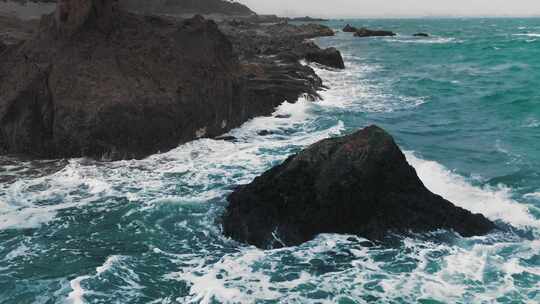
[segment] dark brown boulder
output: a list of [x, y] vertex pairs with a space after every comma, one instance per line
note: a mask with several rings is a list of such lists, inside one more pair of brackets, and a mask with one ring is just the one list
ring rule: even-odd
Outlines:
[[481, 215], [471, 213], [430, 192], [419, 179], [413, 167], [408, 164], [403, 154], [390, 135], [378, 127], [372, 126], [347, 136], [320, 141], [256, 178], [251, 184], [239, 187], [228, 197], [229, 205], [223, 218], [224, 234], [234, 239], [263, 248], [273, 248], [300, 244], [313, 238], [319, 233], [331, 233], [354, 234], [374, 240], [382, 240], [390, 233], [426, 232], [441, 229], [453, 230], [466, 237], [485, 234], [496, 228], [494, 224]]
[[353, 33], [357, 31], [358, 29], [354, 27], [353, 27], [349, 24], [347, 24], [343, 29], [342, 31], [345, 32], [351, 32]]
[[376, 30], [372, 30], [364, 28], [359, 28], [361, 29], [357, 29], [354, 35], [356, 37], [375, 37], [392, 36], [396, 36], [396, 33], [390, 31]]
[[340, 51], [333, 47], [325, 49], [309, 52], [305, 55], [306, 60], [318, 63], [326, 66], [335, 68], [340, 69], [344, 69], [345, 65]]

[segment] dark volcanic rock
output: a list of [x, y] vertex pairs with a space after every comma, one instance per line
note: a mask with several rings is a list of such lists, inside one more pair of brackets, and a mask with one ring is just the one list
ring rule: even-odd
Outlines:
[[0, 153], [21, 154], [47, 158], [72, 157], [140, 158], [159, 151], [165, 151], [196, 138], [218, 136], [256, 116], [271, 114], [276, 106], [284, 101], [295, 102], [303, 93], [315, 100], [323, 82], [311, 68], [299, 64], [296, 56], [294, 60], [276, 60], [279, 54], [291, 51], [305, 39], [334, 33], [326, 27], [315, 25], [294, 26], [290, 25], [251, 25], [247, 23], [223, 25], [228, 35], [223, 34], [217, 24], [200, 16], [181, 21], [170, 18], [137, 16], [119, 9], [113, 0], [61, 0], [56, 12], [43, 18], [39, 27], [32, 35], [18, 35], [11, 46], [1, 52], [0, 65]]
[[261, 130], [257, 132], [257, 135], [262, 136], [267, 136], [275, 134], [275, 132], [268, 130]]
[[429, 37], [429, 34], [425, 33], [417, 33], [412, 36], [416, 37]]
[[341, 53], [335, 48], [331, 47], [323, 50], [319, 50], [314, 52], [308, 52], [304, 57], [309, 61], [315, 62], [326, 66], [335, 68], [340, 69], [344, 69], [345, 67], [343, 59]]
[[39, 25], [39, 20], [21, 20], [13, 16], [4, 16], [0, 15], [0, 41], [6, 45], [12, 45], [31, 38], [34, 33], [37, 29]]
[[310, 240], [320, 233], [332, 233], [355, 234], [374, 240], [381, 240], [390, 233], [426, 232], [438, 229], [452, 229], [466, 237], [486, 234], [495, 228], [494, 224], [481, 215], [475, 215], [430, 192], [422, 183], [390, 135], [378, 127], [372, 126], [348, 136], [324, 140], [287, 159], [283, 164], [273, 168], [254, 180], [251, 184], [239, 187], [228, 198], [230, 203], [223, 218], [224, 235], [263, 248], [271, 248], [295, 245]]
[[358, 29], [354, 27], [353, 27], [349, 24], [347, 24], [343, 29], [342, 31], [345, 32], [351, 32], [353, 33], [357, 31]]
[[296, 91], [276, 94], [272, 88], [247, 79], [230, 42], [214, 22], [198, 17], [179, 23], [155, 17], [141, 17], [117, 10], [111, 1], [70, 0], [72, 5], [59, 6], [55, 14], [44, 17], [38, 35], [3, 52], [0, 62], [0, 152], [32, 155], [38, 157], [74, 157], [85, 156], [114, 158], [137, 158], [173, 148], [179, 144], [196, 138], [217, 136], [262, 113], [268, 114], [288, 96], [299, 95], [304, 87]]
[[356, 37], [368, 37], [387, 36], [396, 36], [396, 34], [395, 33], [390, 31], [376, 30], [372, 30], [364, 28], [360, 28], [359, 30], [358, 28], [354, 35]]
[[[239, 54], [242, 61], [253, 63], [267, 65], [269, 64], [274, 65], [278, 58], [280, 67], [287, 67], [294, 70], [300, 71], [304, 76], [295, 79], [303, 79], [311, 82], [318, 78], [313, 71], [309, 71], [306, 67], [302, 68], [298, 61], [304, 59], [337, 68], [343, 68], [342, 63], [343, 59], [340, 52], [334, 48], [324, 50], [311, 41], [305, 41], [308, 39], [324, 36], [331, 36], [335, 34], [330, 28], [322, 25], [314, 24], [294, 25], [283, 23], [267, 25], [255, 24], [251, 24], [247, 26], [238, 26], [237, 23], [225, 22], [220, 24], [220, 27], [232, 41], [235, 51]], [[316, 81], [318, 87], [318, 85], [320, 79]]]

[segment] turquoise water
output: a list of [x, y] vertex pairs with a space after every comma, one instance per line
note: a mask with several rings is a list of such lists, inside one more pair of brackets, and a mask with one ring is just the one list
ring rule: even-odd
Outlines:
[[[265, 117], [255, 119], [230, 133], [240, 139], [237, 143], [202, 139], [144, 160], [107, 163], [83, 159], [32, 161], [0, 157], [0, 303], [540, 303], [540, 19], [431, 19], [427, 20], [355, 20], [352, 25], [395, 30], [398, 37], [361, 39], [345, 33], [318, 40], [321, 46], [337, 46], [345, 56], [347, 71], [330, 71], [315, 67], [330, 89], [321, 93], [324, 100], [314, 104], [301, 99], [297, 104], [284, 103], [273, 115], [288, 114], [288, 118]], [[221, 237], [219, 217], [226, 205], [225, 197], [235, 185], [245, 183], [303, 147], [321, 139], [348, 133], [374, 122], [393, 134], [427, 187], [463, 207], [513, 227], [510, 231], [466, 240], [444, 230], [403, 240], [395, 247], [381, 246], [353, 236], [324, 235], [299, 247], [262, 251]], [[430, 32], [431, 38], [412, 38], [415, 32]], [[256, 136], [261, 129], [276, 131], [268, 137]], [[328, 24], [339, 29], [346, 22], [334, 21]]]

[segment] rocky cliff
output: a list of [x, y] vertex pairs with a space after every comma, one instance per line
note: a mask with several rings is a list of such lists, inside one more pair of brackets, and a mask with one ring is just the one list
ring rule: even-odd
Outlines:
[[112, 1], [64, 0], [59, 2], [55, 13], [43, 18], [39, 32], [34, 38], [3, 51], [0, 65], [0, 146], [4, 153], [23, 153], [44, 157], [105, 156], [113, 158], [138, 157], [165, 150], [197, 137], [218, 135], [248, 119], [252, 113], [251, 107], [257, 107], [256, 101], [250, 102], [247, 87], [241, 73], [241, 67], [229, 41], [219, 30], [215, 23], [198, 17], [178, 23], [158, 18], [136, 16], [116, 9]]
[[[255, 116], [268, 114], [285, 100], [294, 101], [305, 92], [314, 99], [322, 83], [310, 67], [301, 66], [296, 60], [283, 64], [270, 60], [239, 60], [238, 53], [252, 53], [248, 49], [236, 50], [237, 44], [229, 41], [235, 37], [223, 34], [216, 23], [199, 16], [185, 20], [134, 15], [119, 8], [113, 0], [60, 0], [54, 13], [43, 17], [39, 28], [32, 38], [7, 46], [1, 45], [0, 62], [0, 152], [14, 154], [21, 153], [41, 157], [73, 157], [140, 158], [159, 151], [165, 151], [196, 138], [217, 136]], [[302, 42], [301, 36], [294, 36], [292, 47]], [[316, 36], [311, 30], [303, 29], [301, 33]]]

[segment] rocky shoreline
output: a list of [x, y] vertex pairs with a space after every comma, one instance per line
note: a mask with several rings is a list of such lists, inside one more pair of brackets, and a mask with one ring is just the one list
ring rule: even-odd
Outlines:
[[[180, 16], [144, 16], [127, 12], [114, 1], [62, 0], [53, 14], [45, 15], [31, 34], [23, 31], [25, 22], [2, 16], [1, 22], [19, 24], [9, 31], [10, 40], [4, 39], [1, 47], [0, 78], [0, 154], [24, 154], [39, 158], [88, 157], [109, 159], [142, 158], [151, 154], [172, 149], [180, 144], [202, 137], [216, 137], [254, 117], [271, 114], [276, 106], [285, 101], [294, 102], [303, 94], [318, 100], [317, 91], [323, 88], [323, 82], [310, 67], [300, 64], [302, 59], [339, 69], [345, 68], [340, 52], [333, 48], [322, 50], [308, 39], [335, 34], [331, 29], [317, 24], [297, 25], [258, 22], [254, 19], [225, 19], [216, 23], [201, 16], [185, 19]], [[64, 2], [70, 2], [71, 6], [62, 6]]]
[[[157, 16], [136, 14], [125, 9], [116, 0], [58, 0], [55, 12], [43, 16], [39, 22], [0, 15], [0, 89], [0, 154], [21, 154], [35, 158], [62, 158], [85, 157], [109, 160], [142, 158], [199, 138], [215, 138], [257, 116], [270, 115], [283, 101], [294, 102], [303, 95], [315, 102], [319, 98], [318, 91], [324, 89], [323, 81], [305, 61], [330, 69], [340, 70], [346, 68], [341, 53], [335, 48], [322, 49], [310, 39], [334, 35], [333, 30], [320, 24], [291, 24], [268, 17], [259, 18], [248, 10], [242, 18], [223, 18], [215, 21], [198, 14], [187, 19], [182, 15]], [[274, 248], [301, 244], [321, 233], [356, 234], [372, 240], [380, 240], [392, 233], [428, 232], [438, 229], [452, 230], [466, 237], [487, 234], [497, 226], [481, 215], [471, 213], [430, 192], [422, 183], [390, 135], [375, 125], [347, 136], [320, 141], [255, 179], [251, 184], [238, 187], [228, 198], [229, 204], [222, 221], [225, 236], [263, 248]], [[359, 37], [391, 36], [395, 33], [347, 27], [343, 30]]]

